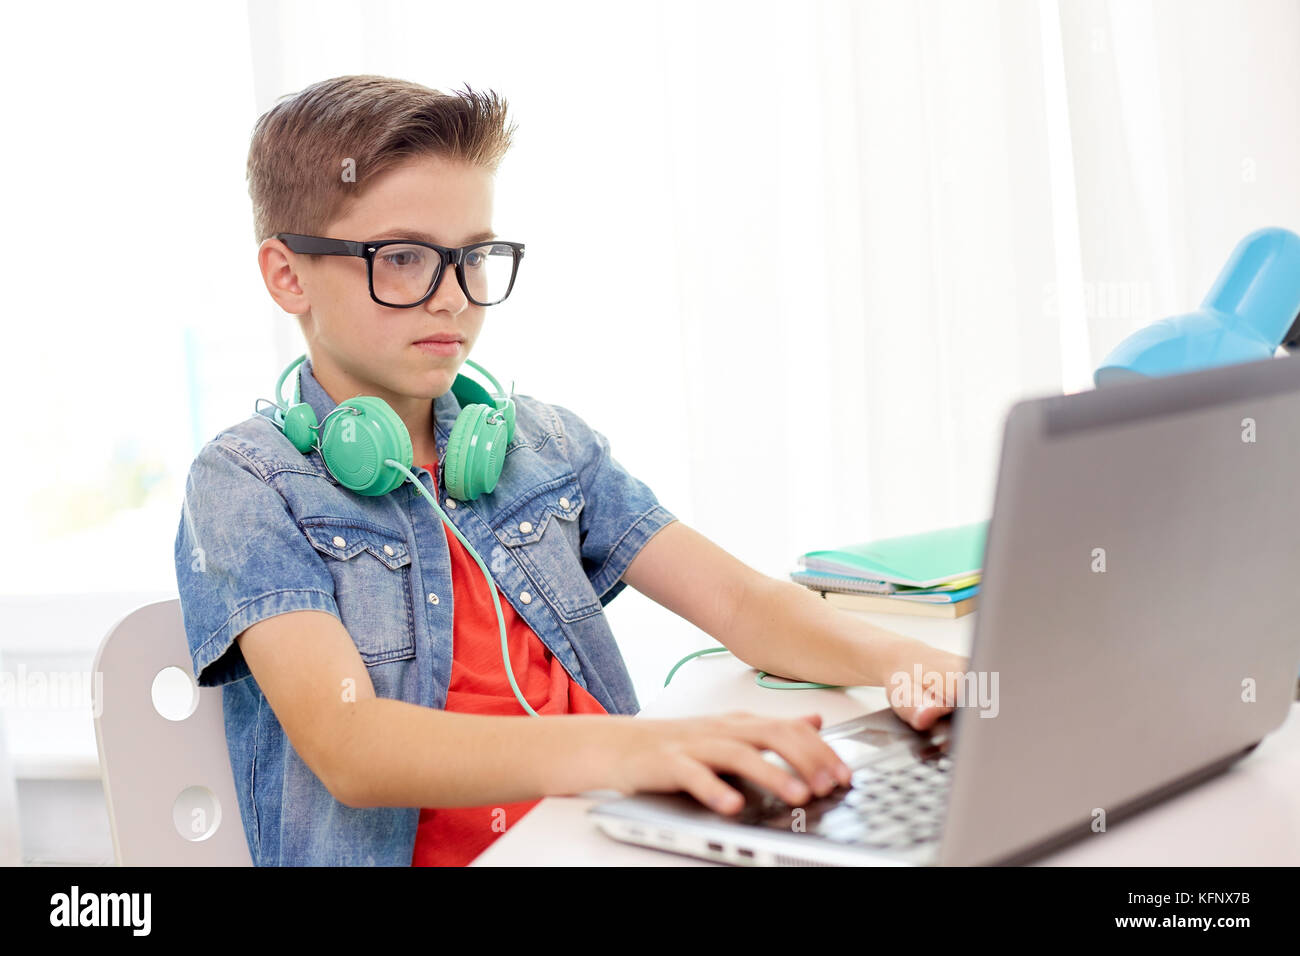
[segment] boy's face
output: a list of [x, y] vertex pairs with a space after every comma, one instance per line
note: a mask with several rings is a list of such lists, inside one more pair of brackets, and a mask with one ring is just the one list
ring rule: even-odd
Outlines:
[[[358, 257], [322, 256], [315, 261], [288, 251], [278, 240], [267, 239], [258, 257], [271, 294], [286, 311], [297, 315], [309, 345], [315, 376], [337, 402], [357, 394], [372, 394], [385, 400], [405, 419], [421, 417], [431, 400], [447, 392], [481, 332], [486, 309], [469, 301], [458, 283], [454, 266], [444, 268], [432, 297], [414, 308], [391, 308], [376, 303], [369, 295], [366, 261]], [[492, 232], [493, 180], [489, 170], [426, 155], [394, 168], [372, 182], [342, 217], [329, 224], [320, 235], [358, 241], [401, 238], [423, 240], [450, 247], [464, 246]], [[464, 340], [453, 354], [433, 354], [414, 345], [417, 340], [441, 333], [461, 335]]]

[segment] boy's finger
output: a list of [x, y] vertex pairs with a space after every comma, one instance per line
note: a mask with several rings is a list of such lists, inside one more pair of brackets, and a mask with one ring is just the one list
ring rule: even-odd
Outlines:
[[954, 708], [941, 706], [923, 705], [914, 709], [909, 708], [900, 714], [914, 729], [922, 731], [931, 729], [942, 716], [950, 712]]

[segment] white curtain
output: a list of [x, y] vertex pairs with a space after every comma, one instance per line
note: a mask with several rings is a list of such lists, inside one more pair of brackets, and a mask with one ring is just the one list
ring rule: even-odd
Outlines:
[[1292, 0], [1117, 2], [1106, 3], [1061, 2], [1060, 11], [1078, 198], [1078, 244], [1089, 310], [1088, 331], [1094, 367], [1118, 340], [1152, 319], [1185, 312], [1199, 305], [1236, 242], [1262, 225], [1300, 230], [1300, 4]]
[[[685, 521], [761, 572], [782, 578], [806, 550], [988, 517], [1004, 413], [1020, 397], [1089, 388], [1091, 370], [1122, 336], [1155, 318], [1195, 307], [1237, 239], [1263, 224], [1300, 229], [1299, 1], [919, 2], [491, 3], [276, 2], [209, 8], [189, 21], [173, 7], [142, 8], [135, 19], [106, 14], [80, 41], [95, 70], [67, 55], [64, 93], [93, 115], [96, 96], [108, 96], [118, 117], [95, 128], [112, 162], [151, 174], [108, 183], [23, 171], [34, 203], [8, 234], [30, 238], [52, 196], [85, 197], [62, 211], [87, 231], [138, 240], [180, 230], [187, 267], [146, 289], [108, 268], [96, 288], [71, 275], [73, 297], [58, 308], [87, 329], [111, 316], [115, 330], [71, 366], [94, 383], [97, 410], [150, 404], [148, 414], [102, 420], [76, 396], [51, 394], [40, 448], [76, 462], [88, 495], [102, 473], [109, 438], [166, 464], [145, 502], [63, 531], [70, 546], [127, 547], [139, 559], [102, 570], [114, 587], [172, 587], [171, 546], [185, 471], [199, 444], [247, 414], [302, 345], [295, 321], [272, 305], [257, 276], [242, 162], [254, 120], [280, 96], [339, 73], [388, 73], [439, 88], [493, 88], [509, 100], [520, 130], [497, 179], [495, 231], [529, 246], [512, 301], [492, 313], [473, 357], [525, 393], [573, 408], [610, 438], [615, 455]], [[645, 702], [677, 656], [709, 640], [632, 590], [608, 609]], [[69, 369], [63, 357], [34, 358], [49, 331], [31, 325], [22, 356], [5, 359], [10, 382], [34, 391]], [[48, 96], [27, 103], [37, 142], [57, 144], [68, 128]], [[62, 573], [8, 552], [8, 586], [27, 592]], [[9, 36], [9, 91], [43, 53]], [[22, 14], [49, 45], [71, 20], [50, 10]], [[144, 366], [135, 356], [146, 339], [163, 358]], [[53, 305], [33, 295], [29, 312], [47, 314]], [[103, 201], [112, 190], [133, 197], [122, 206]], [[9, 476], [11, 495], [38, 494]]]

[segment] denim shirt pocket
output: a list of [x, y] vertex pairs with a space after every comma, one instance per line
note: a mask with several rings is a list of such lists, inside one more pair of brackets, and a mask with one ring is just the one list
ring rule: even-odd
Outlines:
[[564, 621], [575, 621], [600, 611], [601, 605], [582, 566], [579, 516], [585, 503], [582, 490], [576, 475], [570, 473], [551, 479], [523, 494], [512, 504], [492, 517], [491, 526], [497, 538], [515, 558], [535, 587]]
[[312, 546], [325, 558], [335, 582], [335, 598], [343, 624], [353, 639], [364, 662], [371, 665], [415, 657], [416, 649], [410, 575], [411, 556], [406, 539], [401, 533], [357, 517], [317, 515], [300, 519], [299, 524]]

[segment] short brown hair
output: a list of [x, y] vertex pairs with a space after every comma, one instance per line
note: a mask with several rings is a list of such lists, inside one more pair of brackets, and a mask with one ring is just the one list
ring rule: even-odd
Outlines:
[[[364, 191], [366, 184], [389, 169], [419, 155], [434, 155], [495, 171], [510, 145], [515, 126], [506, 122], [507, 103], [493, 92], [455, 91], [447, 94], [412, 82], [376, 75], [349, 75], [321, 81], [283, 99], [257, 120], [246, 165], [257, 243], [280, 232], [316, 234], [344, 213], [346, 205]], [[346, 176], [350, 163], [353, 182]]]

